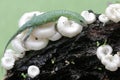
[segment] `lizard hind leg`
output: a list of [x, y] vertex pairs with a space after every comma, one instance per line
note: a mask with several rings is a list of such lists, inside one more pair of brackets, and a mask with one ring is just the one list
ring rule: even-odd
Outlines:
[[22, 41], [24, 47], [26, 48], [25, 43], [30, 36], [34, 28], [32, 26], [27, 32], [23, 40]]

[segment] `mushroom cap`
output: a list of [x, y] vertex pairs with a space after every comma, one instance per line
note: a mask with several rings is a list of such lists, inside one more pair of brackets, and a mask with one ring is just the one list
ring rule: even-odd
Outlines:
[[40, 26], [35, 28], [32, 34], [34, 36], [38, 38], [49, 38], [53, 36], [56, 32], [55, 27], [55, 22], [49, 22], [51, 23], [44, 24]]
[[26, 48], [29, 50], [38, 50], [42, 49], [46, 47], [49, 41], [48, 39], [37, 39], [36, 41], [36, 37], [32, 36], [30, 36], [25, 43]]
[[75, 36], [81, 32], [83, 28], [84, 27], [79, 24], [73, 21], [69, 20], [67, 20], [69, 19], [63, 16], [62, 16], [58, 19], [57, 28], [58, 32], [62, 34], [64, 36], [71, 38]]
[[87, 11], [82, 11], [81, 14], [81, 16], [85, 19], [88, 24], [90, 24], [96, 21], [96, 17], [95, 14]]
[[112, 4], [110, 5], [106, 8], [105, 13], [108, 18], [116, 23], [120, 21], [120, 4]]
[[104, 14], [100, 14], [102, 15], [99, 15], [98, 19], [100, 20], [98, 21], [102, 21], [100, 22], [105, 23], [109, 21], [108, 17]]
[[115, 65], [117, 64], [111, 63], [110, 64], [105, 66], [106, 69], [110, 71], [115, 71], [119, 68]]
[[5, 56], [7, 57], [2, 57], [1, 61], [1, 65], [7, 70], [9, 70], [13, 68], [14, 66], [15, 59], [12, 57]]
[[12, 40], [11, 44], [14, 50], [18, 53], [22, 53], [26, 51], [26, 49], [23, 45], [22, 40], [19, 38], [14, 38], [16, 39]]
[[15, 51], [11, 49], [7, 49], [4, 54], [5, 57], [13, 57], [14, 59], [15, 55]]
[[103, 45], [97, 48], [97, 52], [96, 53], [98, 58], [101, 59], [105, 56], [112, 53], [113, 50], [111, 46], [109, 45]]
[[119, 57], [116, 53], [113, 57], [113, 55], [107, 55], [104, 57], [103, 57], [101, 61], [103, 65], [104, 63], [105, 67], [105, 68], [111, 71], [116, 71], [118, 68], [120, 62]]
[[38, 74], [39, 76], [40, 70], [37, 66], [33, 65], [32, 65], [30, 66], [29, 67], [27, 71], [28, 75], [32, 78], [36, 77]]

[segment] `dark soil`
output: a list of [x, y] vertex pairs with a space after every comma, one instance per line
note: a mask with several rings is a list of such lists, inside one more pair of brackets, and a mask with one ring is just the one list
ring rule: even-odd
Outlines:
[[[102, 65], [100, 61], [97, 57], [95, 53], [98, 46], [102, 45], [105, 43], [111, 45], [113, 49], [113, 54], [114, 54], [118, 51], [120, 51], [120, 23], [115, 23], [111, 21], [107, 22], [109, 23], [104, 24], [97, 20], [96, 21], [96, 22], [87, 26], [85, 26], [83, 32], [73, 38], [68, 38], [64, 37], [57, 41], [53, 42], [49, 42], [49, 45], [45, 48], [41, 50], [35, 51], [30, 51], [26, 52], [26, 54], [23, 59], [17, 60], [13, 69], [9, 71], [7, 71], [6, 78], [5, 80], [120, 80], [120, 68], [116, 71], [115, 72], [111, 72], [105, 69], [104, 65]], [[27, 74], [27, 68], [31, 65], [35, 65], [39, 67], [41, 71], [41, 72], [38, 76], [33, 79], [28, 76], [25, 74]], [[23, 77], [22, 75], [20, 74], [23, 74], [27, 76]], [[100, 45], [97, 44], [99, 43]]]

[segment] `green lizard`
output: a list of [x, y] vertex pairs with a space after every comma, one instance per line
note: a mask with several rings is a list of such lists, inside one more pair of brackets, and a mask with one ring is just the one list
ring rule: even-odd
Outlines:
[[85, 20], [84, 21], [83, 17], [81, 17], [79, 13], [74, 12], [66, 10], [56, 10], [54, 11], [49, 11], [43, 14], [36, 16], [36, 15], [32, 17], [32, 19], [27, 22], [22, 26], [21, 26], [15, 34], [10, 38], [5, 47], [4, 52], [5, 52], [7, 48], [10, 43], [16, 36], [22, 32], [27, 29], [29, 29], [29, 31], [25, 39], [24, 40], [24, 41], [27, 40], [27, 39], [32, 32], [32, 30], [36, 27], [49, 22], [53, 22], [57, 21], [59, 17], [64, 16], [71, 20], [73, 20], [82, 25], [82, 24], [86, 25]]

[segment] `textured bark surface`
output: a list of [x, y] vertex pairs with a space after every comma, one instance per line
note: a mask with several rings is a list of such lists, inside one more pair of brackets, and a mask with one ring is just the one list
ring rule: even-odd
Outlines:
[[[88, 25], [88, 27], [84, 27], [84, 29], [82, 33], [73, 38], [69, 38], [63, 37], [59, 40], [54, 42], [49, 42], [49, 45], [45, 48], [41, 50], [37, 51], [30, 51], [26, 52], [26, 54], [23, 59], [17, 60], [13, 69], [9, 71], [7, 71], [6, 78], [5, 80], [120, 80], [120, 68], [116, 71], [115, 72], [111, 72], [105, 69], [104, 65], [102, 65], [100, 61], [97, 57], [95, 53], [98, 46], [97, 42], [98, 44], [99, 42], [101, 46], [102, 45], [107, 41], [106, 43], [112, 46], [113, 50], [113, 54], [116, 54], [117, 51], [120, 51], [120, 23], [115, 23], [111, 21], [107, 22], [109, 23], [104, 24], [97, 20], [92, 24]], [[25, 78], [21, 75], [22, 73], [27, 74], [27, 68], [31, 65], [35, 65], [39, 67], [41, 71], [39, 75], [33, 79], [28, 76]]]

